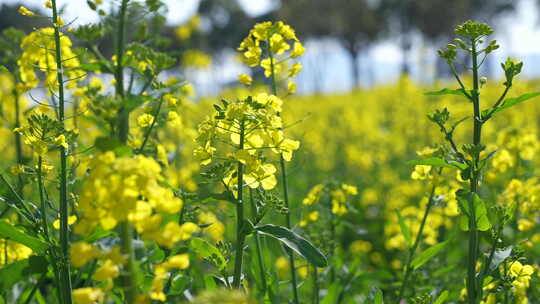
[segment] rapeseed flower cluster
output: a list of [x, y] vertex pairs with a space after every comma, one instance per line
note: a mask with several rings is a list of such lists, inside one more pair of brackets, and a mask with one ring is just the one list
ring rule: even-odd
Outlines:
[[[266, 190], [273, 189], [277, 183], [275, 166], [262, 158], [263, 150], [269, 150], [277, 154], [282, 154], [286, 161], [290, 161], [294, 151], [299, 148], [300, 142], [284, 137], [282, 120], [278, 114], [282, 111], [282, 100], [275, 96], [262, 93], [255, 96], [234, 102], [224, 102], [224, 109], [216, 105], [216, 115], [212, 118], [208, 118], [199, 125], [197, 141], [199, 145], [194, 152], [196, 158], [200, 160], [201, 165], [208, 165], [216, 158], [215, 154], [217, 149], [214, 145], [222, 143], [236, 147], [235, 152], [224, 156], [226, 160], [240, 162], [246, 166], [243, 175], [246, 185], [254, 189], [260, 186]], [[237, 168], [230, 167], [224, 174], [222, 181], [229, 190], [233, 191], [237, 182]]]
[[[270, 78], [271, 76], [273, 81], [277, 82], [283, 79], [293, 78], [302, 70], [302, 66], [298, 61], [289, 65], [289, 60], [297, 58], [304, 54], [305, 49], [297, 37], [295, 31], [288, 25], [280, 21], [276, 22], [264, 22], [256, 24], [245, 39], [241, 43], [237, 50], [242, 51], [242, 59], [244, 63], [251, 67], [255, 67], [259, 66], [263, 68], [265, 77]], [[242, 73], [239, 77], [240, 82], [247, 85], [251, 84], [252, 80], [250, 76]], [[287, 84], [287, 91], [292, 94], [296, 91], [296, 84], [290, 80]]]
[[[21, 47], [23, 51], [21, 57], [17, 62], [19, 67], [20, 78], [26, 90], [34, 88], [38, 86], [39, 82], [36, 69], [46, 74], [44, 82], [47, 88], [54, 91], [58, 90], [57, 69], [56, 65], [55, 52], [54, 29], [50, 27], [39, 29], [31, 33], [22, 40]], [[66, 87], [72, 89], [76, 87], [78, 82], [82, 80], [85, 76], [85, 72], [80, 69], [80, 62], [77, 54], [73, 51], [71, 39], [64, 34], [61, 34], [60, 43], [63, 59], [62, 63], [63, 67], [62, 73], [64, 74], [64, 81], [66, 81]]]
[[[188, 224], [181, 226], [174, 222], [164, 223], [162, 213], [173, 214], [179, 212], [183, 204], [182, 200], [174, 195], [171, 190], [161, 185], [161, 168], [155, 160], [140, 155], [133, 157], [118, 157], [112, 152], [107, 152], [96, 157], [90, 164], [91, 172], [82, 190], [78, 207], [81, 216], [75, 227], [75, 232], [83, 235], [93, 231], [98, 225], [106, 230], [113, 229], [120, 222], [130, 222], [143, 237], [154, 240], [164, 246], [171, 247], [178, 241], [187, 239], [197, 229]], [[161, 229], [162, 224], [166, 227]]]

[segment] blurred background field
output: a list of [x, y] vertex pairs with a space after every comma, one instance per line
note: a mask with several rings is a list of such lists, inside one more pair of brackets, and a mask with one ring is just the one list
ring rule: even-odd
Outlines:
[[[297, 79], [297, 94], [284, 97], [284, 118], [289, 136], [302, 142], [289, 167], [291, 210], [296, 229], [302, 231], [321, 248], [333, 247], [340, 253], [331, 256], [339, 277], [335, 289], [340, 289], [345, 304], [365, 300], [373, 285], [394, 293], [401, 274], [407, 245], [394, 210], [399, 209], [413, 232], [417, 230], [426, 204], [431, 178], [428, 172], [417, 172], [405, 162], [427, 154], [442, 143], [438, 129], [425, 116], [436, 109], [448, 107], [457, 121], [470, 113], [470, 103], [457, 96], [425, 96], [425, 92], [455, 86], [443, 61], [437, 58], [436, 49], [445, 46], [453, 35], [452, 29], [464, 20], [473, 19], [491, 24], [502, 47], [484, 65], [481, 76], [488, 77], [481, 98], [490, 105], [499, 97], [502, 73], [499, 64], [506, 56], [514, 56], [524, 61], [524, 72], [515, 83], [510, 97], [538, 90], [540, 73], [540, 1], [530, 0], [423, 0], [419, 1], [397, 0], [328, 1], [322, 0], [264, 1], [202, 0], [198, 1], [164, 1], [169, 4], [165, 20], [145, 19], [151, 32], [153, 22], [165, 22], [162, 50], [176, 54], [179, 64], [167, 72], [167, 76], [178, 75], [190, 81], [194, 88], [179, 110], [182, 122], [178, 129], [160, 131], [157, 136], [165, 150], [182, 154], [178, 164], [172, 164], [165, 171], [170, 183], [187, 191], [200, 191], [200, 166], [191, 153], [197, 127], [220, 98], [232, 99], [248, 95], [267, 83], [260, 70], [252, 74], [255, 84], [251, 89], [237, 82], [238, 73], [251, 73], [237, 59], [236, 47], [255, 22], [266, 20], [282, 20], [294, 27], [307, 52], [301, 61], [304, 68]], [[506, 231], [509, 242], [522, 245], [524, 257], [538, 269], [540, 254], [540, 229], [537, 225], [540, 207], [539, 152], [540, 102], [532, 101], [501, 114], [486, 126], [484, 140], [490, 143], [488, 151], [498, 150], [485, 181], [491, 185], [482, 189], [486, 201], [503, 205], [513, 201], [520, 201], [515, 230]], [[466, 243], [464, 239], [442, 256], [434, 259], [415, 275], [417, 294], [445, 289], [450, 291], [452, 300], [461, 298], [463, 277], [454, 270], [464, 268], [463, 254]], [[444, 169], [445, 180], [437, 190], [437, 203], [429, 218], [422, 249], [445, 240], [452, 234], [459, 216], [455, 192], [465, 183], [453, 172]], [[329, 236], [321, 233], [312, 212], [319, 208], [304, 202], [312, 188], [325, 183], [346, 184], [357, 187], [357, 193], [347, 200], [336, 227], [337, 238], [328, 240]], [[24, 20], [16, 13], [19, 2], [0, 0], [0, 31], [12, 25], [26, 31], [41, 26], [38, 19]], [[66, 23], [84, 24], [95, 21], [79, 9], [85, 1], [64, 1]], [[225, 223], [231, 220], [232, 211], [222, 203], [204, 207], [203, 215]], [[285, 253], [278, 251], [265, 254], [266, 261], [274, 266], [283, 280], [288, 277]], [[13, 131], [10, 124], [13, 108], [0, 107], [5, 123], [0, 124], [0, 139], [4, 143], [12, 142]], [[7, 170], [15, 163], [14, 144], [0, 144], [1, 168]], [[78, 127], [85, 136], [81, 139], [88, 145], [101, 135], [99, 129], [81, 119]], [[8, 75], [0, 74], [0, 98], [6, 102], [12, 87]], [[466, 142], [471, 131], [468, 121], [457, 130], [457, 141]], [[529, 299], [540, 299], [539, 279], [535, 277], [529, 292]], [[233, 233], [233, 225], [227, 225], [213, 235], [217, 240]], [[107, 38], [98, 43], [105, 55], [110, 56], [113, 47]], [[301, 264], [297, 271], [302, 279], [307, 278], [307, 268]], [[309, 283], [301, 286], [309, 293]], [[105, 85], [104, 90], [112, 90], [112, 86]], [[28, 98], [27, 108], [34, 103]]]

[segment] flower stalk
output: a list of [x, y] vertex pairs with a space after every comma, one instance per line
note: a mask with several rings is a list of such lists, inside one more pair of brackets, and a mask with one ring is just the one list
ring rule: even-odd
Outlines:
[[[72, 304], [71, 291], [72, 289], [70, 271], [69, 242], [69, 234], [68, 219], [69, 213], [67, 181], [67, 150], [65, 146], [60, 146], [60, 173], [59, 198], [60, 204], [59, 208], [60, 214], [60, 243], [61, 247], [60, 262], [60, 278], [62, 282], [62, 287], [64, 295], [64, 303], [68, 304]], [[54, 24], [55, 57], [57, 74], [58, 94], [58, 117], [63, 129], [65, 126], [65, 102], [64, 89], [63, 66], [59, 26], [58, 20], [60, 20], [58, 13], [56, 0], [52, 0], [52, 16]]]
[[[243, 257], [243, 250], [245, 239], [245, 233], [243, 228], [244, 224], [244, 217], [243, 194], [243, 178], [244, 164], [240, 161], [238, 161], [237, 178], [237, 183], [236, 216], [237, 220], [236, 235], [235, 258], [233, 282], [233, 288], [239, 288], [241, 280]], [[239, 130], [240, 140], [238, 148], [240, 150], [244, 150], [245, 132], [245, 121], [241, 120]]]

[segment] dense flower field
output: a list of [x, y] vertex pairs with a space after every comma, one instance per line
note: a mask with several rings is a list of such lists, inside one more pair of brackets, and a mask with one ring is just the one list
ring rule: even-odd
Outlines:
[[[538, 82], [519, 80], [522, 62], [510, 59], [501, 64], [505, 79], [487, 79], [478, 73], [483, 58], [500, 46], [488, 40], [492, 30], [486, 25], [468, 21], [454, 31], [459, 38], [439, 52], [451, 68], [456, 80], [422, 86], [403, 76], [398, 83], [339, 95], [295, 96], [294, 77], [301, 71], [304, 49], [293, 28], [282, 21], [257, 23], [236, 50], [253, 73], [239, 75], [237, 86], [225, 89], [218, 97], [196, 98], [189, 80], [167, 74], [179, 65], [205, 65], [211, 59], [191, 49], [180, 59], [162, 51], [147, 32], [126, 40], [126, 13], [130, 5], [154, 14], [162, 4], [158, 1], [137, 2], [125, 0], [119, 2], [118, 22], [72, 28], [59, 17], [55, 0], [44, 3], [51, 25], [27, 34], [12, 29], [2, 32], [0, 58], [0, 242], [0, 303], [439, 303], [536, 303], [540, 297], [539, 279], [540, 231], [537, 225], [540, 207], [539, 150], [540, 105], [535, 100]], [[107, 32], [115, 37], [114, 55], [107, 59], [93, 43]], [[456, 70], [457, 52], [468, 52], [473, 64], [462, 76]], [[198, 22], [194, 19], [177, 29], [178, 39], [188, 39]], [[18, 11], [29, 18], [43, 17], [22, 6]], [[88, 2], [99, 14], [101, 1]]]

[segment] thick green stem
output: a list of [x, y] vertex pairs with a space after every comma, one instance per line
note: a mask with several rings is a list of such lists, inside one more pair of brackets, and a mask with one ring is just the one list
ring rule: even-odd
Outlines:
[[[474, 202], [474, 198], [475, 194], [478, 194], [478, 181], [480, 172], [478, 167], [479, 159], [479, 152], [476, 152], [474, 156], [474, 168], [473, 168], [470, 180], [470, 185], [471, 195], [469, 201], [469, 241], [468, 264], [467, 284], [468, 302], [470, 304], [476, 304], [479, 300], [478, 296], [480, 287], [477, 281], [476, 274], [476, 266], [478, 258], [479, 244], [479, 235], [477, 226]], [[473, 80], [473, 86], [472, 97], [474, 113], [473, 136], [473, 145], [476, 147], [480, 146], [481, 140], [481, 132], [482, 124], [480, 110], [478, 68], [476, 44], [476, 40], [472, 40], [472, 58]]]
[[[282, 182], [284, 203], [287, 209], [286, 218], [286, 227], [290, 229], [292, 225], [291, 224], [291, 217], [288, 190], [287, 172], [284, 158], [282, 152], [280, 155], [280, 162]], [[294, 301], [295, 304], [299, 304], [299, 299], [297, 287], [297, 281], [295, 263], [293, 250], [288, 247], [287, 246], [286, 250], [288, 254], [289, 258], [291, 278], [291, 286], [293, 291]], [[268, 52], [270, 60], [271, 70], [271, 81], [272, 93], [277, 96], [277, 85], [275, 71], [274, 57], [269, 45], [269, 40], [267, 40]]]
[[[60, 150], [60, 171], [59, 200], [60, 204], [59, 208], [60, 214], [60, 243], [61, 247], [60, 262], [60, 277], [62, 281], [64, 296], [64, 303], [72, 304], [71, 291], [72, 289], [70, 271], [69, 242], [69, 235], [68, 218], [69, 214], [67, 180], [67, 149], [61, 145]], [[65, 125], [65, 107], [64, 86], [63, 71], [60, 34], [59, 27], [55, 25], [54, 28], [55, 52], [55, 57], [57, 74], [58, 94], [58, 107], [59, 119], [64, 129]], [[59, 19], [56, 0], [52, 0], [52, 15], [54, 23], [57, 24]]]
[[414, 242], [411, 248], [410, 247], [405, 268], [405, 273], [403, 281], [400, 290], [397, 302], [399, 304], [405, 293], [406, 288], [411, 274], [412, 274], [412, 269], [411, 264], [417, 249], [421, 241], [425, 225], [430, 211], [434, 203], [435, 192], [437, 184], [434, 182], [430, 192], [430, 194], [428, 202], [422, 218], [421, 224], [419, 228]]
[[[124, 75], [123, 60], [125, 41], [125, 29], [127, 10], [129, 0], [122, 0], [120, 8], [117, 33], [116, 48], [115, 76], [116, 86], [116, 95], [120, 102], [121, 106], [118, 112], [118, 137], [121, 143], [127, 143], [129, 132], [129, 112], [126, 107], [124, 85]], [[121, 251], [127, 258], [124, 271], [121, 276], [124, 293], [124, 302], [130, 304], [134, 303], [137, 296], [137, 289], [135, 279], [136, 275], [136, 271], [133, 248], [133, 229], [127, 221], [120, 224]]]
[[[238, 161], [237, 180], [238, 180], [237, 187], [236, 213], [237, 213], [236, 241], [235, 256], [234, 272], [233, 281], [233, 288], [239, 288], [240, 286], [242, 270], [243, 254], [243, 250], [245, 239], [245, 234], [243, 230], [244, 215], [243, 196], [243, 174], [244, 166], [242, 162]], [[244, 131], [245, 127], [243, 119], [240, 123], [240, 137], [239, 150], [244, 149], [245, 132]]]
[[316, 266], [313, 266], [313, 303], [315, 304], [319, 304], [319, 285], [318, 270]]
[[[266, 293], [267, 288], [266, 275], [264, 267], [264, 260], [263, 262], [261, 247], [258, 233], [255, 230], [254, 237], [257, 256], [259, 266], [259, 270], [261, 283], [261, 293], [263, 297]], [[252, 220], [255, 221], [257, 214], [257, 207], [253, 195], [253, 189], [250, 188], [249, 191], [250, 200], [252, 216]]]
[[135, 264], [133, 252], [133, 242], [132, 244], [133, 234], [132, 228], [127, 221], [120, 224], [121, 250], [123, 255], [127, 256], [126, 267], [122, 276], [123, 287], [124, 291], [124, 303], [130, 304], [135, 303], [137, 293], [135, 281]]

